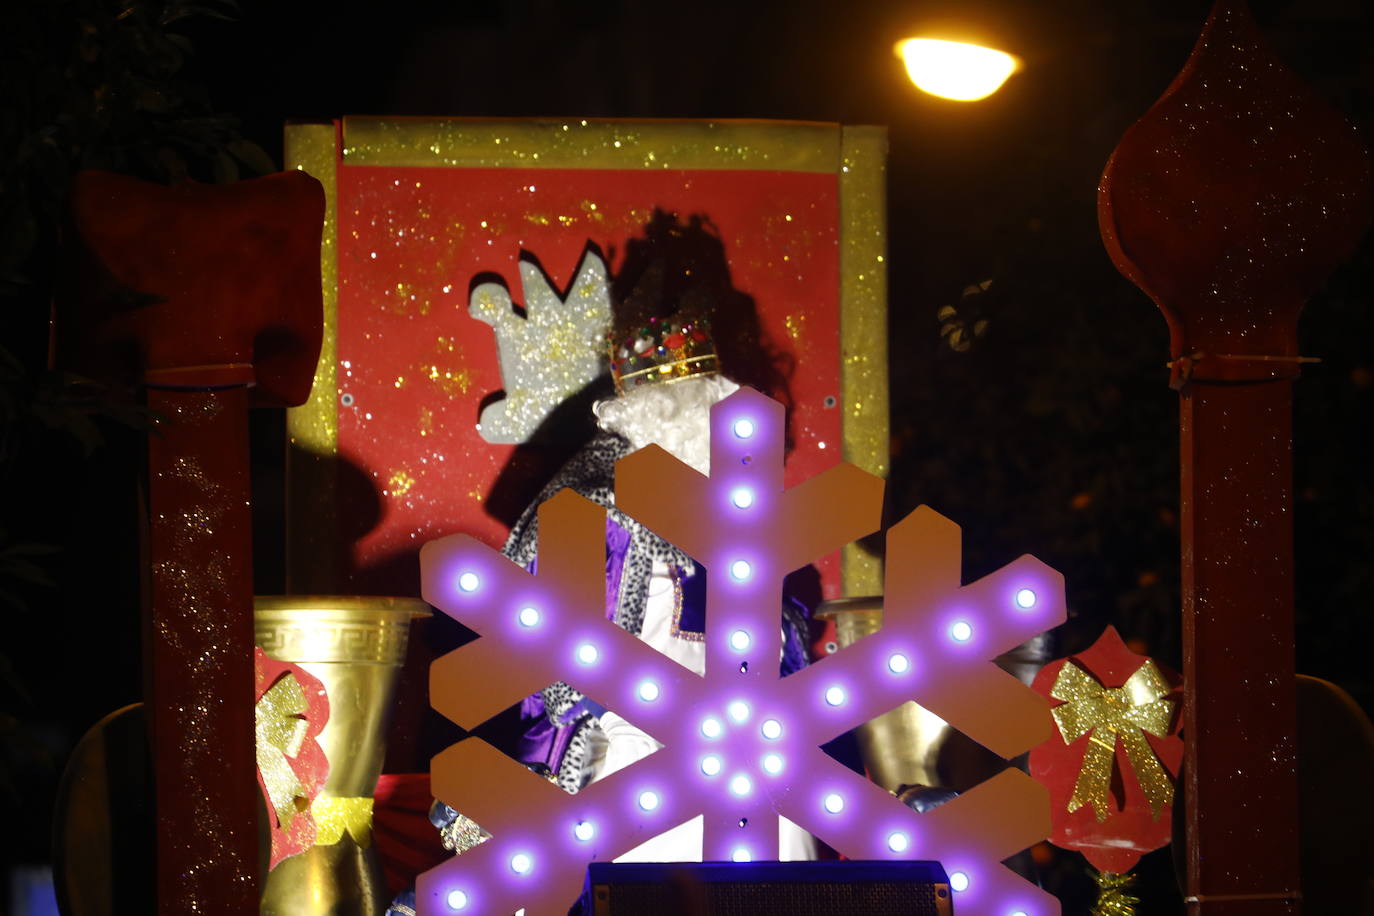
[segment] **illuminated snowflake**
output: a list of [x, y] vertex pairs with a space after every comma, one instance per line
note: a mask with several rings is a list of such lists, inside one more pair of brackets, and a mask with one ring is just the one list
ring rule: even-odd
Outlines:
[[533, 576], [467, 535], [432, 542], [421, 552], [424, 596], [431, 603], [482, 636], [433, 663], [430, 694], [436, 710], [470, 729], [550, 682], [564, 679], [663, 743], [662, 750], [569, 796], [476, 737], [461, 741], [433, 759], [434, 795], [483, 826], [493, 838], [420, 876], [417, 897], [423, 916], [464, 912], [563, 916], [582, 888], [587, 862], [610, 860], [676, 825], [703, 815], [706, 860], [763, 860], [778, 856], [777, 814], [800, 825], [851, 859], [938, 859], [950, 874], [959, 914], [1044, 916], [1059, 912], [1057, 902], [998, 863], [1049, 834], [1048, 795], [1025, 774], [1011, 768], [931, 812], [919, 814], [819, 750], [837, 735], [913, 699], [1004, 758], [1020, 754], [1050, 736], [1045, 700], [988, 661], [1065, 619], [1062, 576], [1028, 555], [969, 585], [961, 585], [959, 527], [924, 506], [888, 531], [885, 626], [842, 651], [787, 678], [778, 677], [783, 575], [879, 527], [882, 481], [844, 464], [789, 490], [782, 489], [783, 411], [778, 403], [746, 388], [717, 405], [712, 412], [711, 477], [704, 477], [654, 446], [628, 456], [617, 468], [617, 506], [706, 565], [707, 577], [707, 676], [697, 676], [605, 619], [605, 510], [566, 489], [541, 507], [538, 575]]

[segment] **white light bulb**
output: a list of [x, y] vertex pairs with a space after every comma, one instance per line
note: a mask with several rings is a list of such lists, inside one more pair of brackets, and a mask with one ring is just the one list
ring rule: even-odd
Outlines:
[[640, 793], [638, 800], [638, 804], [641, 809], [645, 811], [651, 811], [656, 809], [659, 805], [660, 800], [658, 794], [652, 791], [645, 791]]
[[739, 863], [747, 863], [752, 861], [752, 857], [748, 849], [742, 847], [738, 847], [732, 851], [732, 861]]
[[844, 801], [843, 797], [836, 793], [832, 793], [825, 796], [823, 801], [823, 805], [826, 811], [832, 814], [836, 814], [842, 811], [844, 807]]
[[730, 703], [727, 710], [730, 718], [736, 722], [743, 722], [748, 719], [750, 712], [748, 705], [742, 701], [735, 701]]
[[777, 719], [769, 719], [762, 722], [761, 731], [764, 737], [770, 740], [775, 740], [781, 736], [782, 732], [782, 725]]
[[907, 672], [910, 667], [910, 663], [909, 659], [906, 655], [899, 653], [895, 653], [889, 657], [887, 664], [890, 671], [895, 674], [901, 674]]
[[723, 728], [721, 722], [717, 719], [713, 717], [708, 717], [702, 721], [700, 728], [702, 735], [708, 738], [715, 738], [721, 735]]
[[732, 778], [730, 782], [730, 788], [733, 793], [738, 796], [744, 796], [749, 794], [752, 790], [752, 781], [746, 776], [742, 774]]
[[1014, 911], [1010, 916], [1029, 916], [1026, 912], [1022, 910]]
[[906, 851], [909, 845], [909, 838], [904, 832], [896, 831], [888, 835], [887, 840], [887, 845], [890, 850], [895, 853], [901, 853]]
[[831, 706], [840, 706], [846, 701], [846, 694], [843, 688], [838, 686], [831, 686], [825, 691], [824, 698], [826, 703]]
[[732, 429], [735, 436], [742, 439], [747, 439], [751, 437], [756, 429], [753, 422], [746, 418], [741, 418], [733, 424]]
[[969, 883], [969, 878], [964, 872], [954, 872], [949, 875], [950, 887], [957, 892], [961, 892], [967, 890]]
[[731, 496], [731, 501], [736, 508], [746, 509], [753, 505], [754, 499], [754, 495], [752, 490], [746, 487], [739, 487], [732, 491]]
[[646, 702], [652, 702], [658, 699], [660, 695], [660, 689], [656, 682], [649, 680], [642, 681], [638, 688], [638, 695], [640, 699]]
[[540, 621], [540, 613], [536, 608], [527, 606], [520, 610], [518, 616], [518, 620], [521, 625], [528, 628], [533, 627]]
[[461, 890], [452, 890], [447, 896], [446, 900], [449, 907], [454, 910], [461, 910], [467, 907], [468, 901], [467, 894]]
[[743, 630], [734, 630], [729, 637], [729, 642], [732, 649], [736, 651], [743, 651], [747, 649], [751, 643], [751, 639], [748, 633]]
[[1028, 609], [1034, 606], [1037, 600], [1035, 592], [1028, 588], [1022, 588], [1016, 592], [1015, 599], [1017, 606], [1023, 609]]
[[459, 588], [465, 592], [474, 592], [480, 585], [480, 579], [475, 573], [469, 572], [465, 572], [460, 575], [458, 581]]
[[783, 760], [781, 756], [777, 754], [768, 754], [763, 758], [762, 765], [764, 770], [770, 774], [775, 775], [781, 772], [783, 768]]
[[972, 627], [968, 622], [960, 620], [954, 623], [950, 628], [950, 635], [952, 639], [958, 642], [967, 642], [972, 636]]
[[709, 755], [701, 759], [700, 766], [702, 773], [708, 776], [715, 776], [721, 771], [722, 765], [721, 757], [714, 755]]
[[751, 565], [746, 560], [736, 560], [730, 566], [730, 572], [732, 577], [738, 581], [745, 581], [750, 578], [752, 571]]
[[576, 655], [578, 661], [585, 665], [590, 665], [595, 663], [599, 656], [599, 651], [595, 645], [588, 643], [583, 643], [577, 648]]
[[584, 842], [591, 840], [595, 833], [595, 828], [590, 822], [582, 821], [576, 824], [574, 828], [574, 833], [577, 839]]
[[518, 874], [526, 874], [532, 869], [532, 861], [529, 855], [522, 853], [517, 853], [511, 857], [510, 862], [511, 869]]

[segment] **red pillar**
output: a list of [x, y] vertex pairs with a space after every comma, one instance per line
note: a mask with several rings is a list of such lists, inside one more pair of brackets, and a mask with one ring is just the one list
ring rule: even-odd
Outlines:
[[308, 394], [320, 346], [322, 314], [318, 261], [324, 201], [319, 183], [299, 172], [223, 186], [185, 184], [172, 188], [103, 173], [82, 173], [73, 186], [73, 217], [83, 261], [59, 318], [65, 360], [90, 374], [134, 376], [148, 388], [148, 406], [160, 420], [148, 446], [148, 584], [145, 614], [145, 703], [151, 743], [157, 830], [158, 913], [239, 916], [259, 910], [258, 814], [261, 804], [255, 778], [251, 521], [247, 408], [253, 404], [299, 404]]
[[1171, 384], [1180, 394], [1182, 563], [1186, 746], [1183, 774], [1187, 853], [1186, 897], [1190, 913], [1218, 916], [1296, 913], [1300, 909], [1295, 721], [1291, 459], [1291, 384], [1299, 373], [1296, 326], [1303, 303], [1357, 242], [1370, 217], [1369, 156], [1344, 119], [1269, 53], [1242, 0], [1219, 0], [1189, 61], [1159, 101], [1125, 135], [1107, 165], [1098, 194], [1103, 239], [1118, 269], [1155, 300], [1171, 328]]

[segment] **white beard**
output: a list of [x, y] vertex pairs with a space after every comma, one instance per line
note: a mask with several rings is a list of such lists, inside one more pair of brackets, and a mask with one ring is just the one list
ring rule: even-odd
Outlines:
[[636, 451], [651, 443], [659, 445], [675, 457], [704, 475], [710, 475], [710, 410], [713, 405], [738, 390], [737, 384], [718, 374], [691, 378], [665, 384], [650, 384], [618, 397], [599, 401], [593, 409], [601, 429], [625, 436]]

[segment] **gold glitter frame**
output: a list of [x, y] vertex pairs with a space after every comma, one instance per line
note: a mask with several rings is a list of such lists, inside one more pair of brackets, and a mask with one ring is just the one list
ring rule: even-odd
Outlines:
[[[464, 168], [661, 169], [793, 171], [836, 174], [839, 184], [842, 459], [885, 478], [888, 468], [888, 355], [873, 351], [873, 341], [886, 341], [886, 129], [813, 122], [714, 120], [487, 119], [347, 117], [339, 124], [293, 124], [286, 127], [285, 166], [305, 170], [325, 184], [327, 207], [321, 257], [325, 315], [324, 343], [309, 402], [288, 411], [287, 518], [287, 577], [290, 591], [337, 591], [343, 546], [329, 542], [334, 532], [338, 434], [337, 339], [337, 166], [352, 165]], [[841, 581], [844, 595], [879, 594], [882, 589], [881, 563], [858, 546], [849, 544], [842, 552]]]

